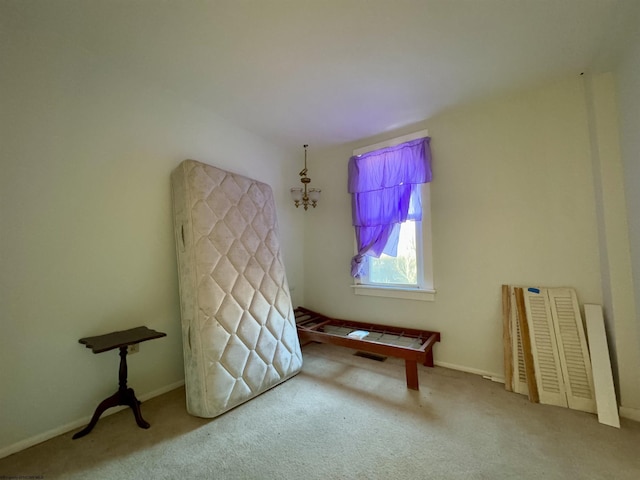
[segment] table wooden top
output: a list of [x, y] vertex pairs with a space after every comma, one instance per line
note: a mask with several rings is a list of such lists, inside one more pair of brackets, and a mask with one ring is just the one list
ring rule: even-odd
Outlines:
[[93, 353], [99, 353], [126, 346], [166, 336], [166, 333], [156, 331], [145, 326], [141, 326], [132, 329], [112, 332], [107, 334], [79, 339], [79, 343], [85, 344], [87, 348], [92, 349]]

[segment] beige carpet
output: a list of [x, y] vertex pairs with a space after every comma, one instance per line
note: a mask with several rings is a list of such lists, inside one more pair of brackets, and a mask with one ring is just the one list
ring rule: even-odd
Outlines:
[[598, 424], [595, 415], [549, 406], [530, 404], [525, 397], [504, 391], [503, 386], [474, 375], [444, 369], [420, 367], [420, 393], [405, 389], [403, 363], [392, 358], [382, 363], [352, 355], [353, 351], [314, 343], [303, 348], [305, 363], [301, 374], [217, 419], [207, 420], [189, 416], [184, 409], [184, 389], [178, 389], [144, 403], [141, 411], [152, 426], [147, 431], [137, 427], [129, 409], [102, 419], [91, 434], [79, 440], [70, 440], [74, 431], [0, 460], [0, 478], [39, 476], [46, 479], [466, 479], [640, 479], [640, 423], [623, 420], [620, 430]]

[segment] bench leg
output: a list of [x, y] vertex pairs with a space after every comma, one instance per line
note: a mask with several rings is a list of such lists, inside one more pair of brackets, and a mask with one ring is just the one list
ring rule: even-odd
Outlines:
[[424, 365], [428, 367], [434, 367], [434, 363], [433, 352], [430, 348], [426, 353], [426, 357], [425, 360]]
[[419, 390], [418, 373], [417, 365], [417, 361], [413, 360], [405, 360], [406, 378], [408, 388], [414, 390]]

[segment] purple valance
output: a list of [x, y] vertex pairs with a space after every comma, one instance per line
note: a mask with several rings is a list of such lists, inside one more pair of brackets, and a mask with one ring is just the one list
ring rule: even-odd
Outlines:
[[430, 138], [426, 137], [352, 157], [349, 162], [349, 172], [348, 189], [352, 196], [352, 213], [359, 253], [352, 260], [352, 276], [358, 277], [364, 274], [364, 255], [379, 257], [383, 253], [396, 257], [400, 223], [410, 220], [421, 220], [422, 214], [419, 192], [419, 185], [432, 180], [431, 165]]
[[391, 147], [387, 147], [358, 156], [351, 157], [349, 164], [349, 182], [348, 189], [349, 193], [372, 191], [404, 184], [420, 184], [430, 182], [432, 178], [431, 170], [430, 137], [426, 137], [407, 142]]

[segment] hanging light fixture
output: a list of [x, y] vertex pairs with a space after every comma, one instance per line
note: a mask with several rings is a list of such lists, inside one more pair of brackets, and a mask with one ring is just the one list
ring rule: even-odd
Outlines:
[[308, 170], [307, 167], [307, 151], [308, 145], [304, 144], [304, 169], [299, 174], [304, 188], [296, 187], [290, 189], [291, 196], [297, 209], [302, 203], [302, 205], [306, 211], [310, 205], [315, 208], [320, 198], [321, 190], [314, 188], [307, 188], [307, 186], [311, 180], [307, 175]]

